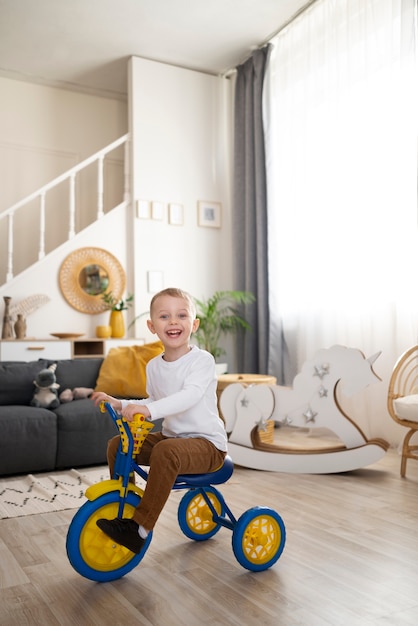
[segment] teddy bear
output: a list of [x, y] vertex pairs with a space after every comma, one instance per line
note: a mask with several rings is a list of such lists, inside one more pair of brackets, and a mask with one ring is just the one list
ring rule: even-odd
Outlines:
[[59, 397], [60, 402], [63, 403], [71, 402], [72, 400], [83, 399], [87, 398], [95, 391], [91, 388], [81, 387], [77, 387], [72, 390], [68, 388], [62, 391]]
[[29, 405], [36, 407], [53, 409], [59, 406], [60, 402], [57, 391], [60, 385], [56, 383], [56, 378], [55, 373], [57, 366], [56, 362], [47, 368], [40, 371], [33, 382], [36, 388], [32, 399]]

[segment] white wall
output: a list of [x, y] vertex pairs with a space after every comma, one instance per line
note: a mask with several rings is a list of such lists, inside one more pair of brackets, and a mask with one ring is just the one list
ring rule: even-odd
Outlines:
[[[134, 58], [130, 66], [131, 92], [129, 124], [124, 103], [51, 88], [0, 79], [0, 89], [7, 97], [0, 100], [0, 148], [0, 165], [4, 165], [13, 150], [24, 153], [27, 148], [39, 155], [45, 151], [58, 158], [51, 160], [52, 177], [68, 168], [62, 163], [72, 154], [78, 162], [125, 133], [132, 124], [133, 136], [132, 146], [133, 164], [132, 191], [134, 199], [164, 202], [163, 220], [145, 220], [134, 217], [135, 206], [109, 214], [46, 257], [38, 267], [31, 268], [0, 288], [0, 316], [3, 309], [2, 296], [11, 296], [14, 302], [36, 293], [44, 293], [50, 296], [51, 302], [28, 318], [28, 337], [45, 338], [52, 332], [78, 332], [93, 337], [96, 325], [105, 323], [108, 314], [84, 315], [72, 309], [61, 295], [58, 282], [59, 268], [66, 255], [74, 249], [90, 245], [105, 248], [117, 257], [127, 272], [127, 291], [135, 293], [135, 310], [128, 313], [127, 321], [147, 310], [152, 296], [147, 287], [147, 271], [163, 272], [163, 286], [178, 285], [198, 297], [210, 295], [214, 290], [232, 288], [230, 207], [231, 145], [231, 94], [229, 81], [197, 72]], [[47, 164], [34, 181], [26, 167], [21, 167], [18, 160], [10, 171], [13, 181], [9, 186], [7, 207], [46, 182]], [[197, 226], [197, 200], [216, 201], [222, 203], [222, 225], [220, 229]], [[168, 223], [168, 206], [170, 202], [183, 204], [185, 224], [176, 227]], [[129, 334], [152, 340], [143, 318]], [[232, 368], [234, 356], [228, 355]]]
[[[210, 295], [216, 290], [232, 288], [231, 221], [230, 217], [231, 199], [231, 81], [201, 73], [133, 57], [131, 61], [130, 70], [131, 105], [130, 116], [133, 139], [133, 198], [151, 203], [155, 201], [164, 203], [164, 216], [162, 221], [151, 219], [135, 219], [131, 243], [133, 250], [132, 274], [138, 315], [148, 308], [151, 295], [147, 287], [147, 271], [163, 271], [163, 287], [178, 286], [187, 290], [198, 298]], [[222, 225], [219, 229], [199, 226], [197, 222], [197, 204], [199, 200], [220, 202], [222, 206]], [[168, 217], [168, 206], [171, 202], [183, 205], [184, 221], [182, 226], [170, 225]], [[140, 337], [145, 333], [145, 318], [137, 324]]]
[[128, 129], [127, 104], [119, 101], [0, 77], [0, 164], [2, 175], [2, 187], [0, 197], [0, 212], [34, 191], [71, 167], [126, 133]]
[[[127, 104], [119, 101], [8, 79], [0, 78], [0, 170], [3, 174], [0, 196], [0, 213], [81, 161], [126, 133], [128, 129]], [[35, 201], [14, 214], [14, 257], [13, 270], [15, 275], [36, 261], [39, 248], [39, 202]], [[46, 252], [50, 251], [67, 239], [69, 226], [69, 183], [65, 182], [46, 195]], [[76, 205], [75, 226], [77, 232], [93, 221], [97, 207], [97, 166], [93, 165], [76, 179]], [[122, 155], [120, 150], [114, 150], [106, 162], [105, 204], [115, 206], [114, 197], [121, 197], [123, 185]], [[8, 248], [7, 219], [0, 219], [0, 282], [5, 281], [6, 253]]]

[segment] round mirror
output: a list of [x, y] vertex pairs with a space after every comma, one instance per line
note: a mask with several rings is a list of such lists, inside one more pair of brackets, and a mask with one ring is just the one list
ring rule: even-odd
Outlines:
[[81, 248], [69, 254], [61, 265], [59, 276], [59, 282], [62, 293], [67, 302], [74, 308], [82, 313], [95, 314], [100, 313], [108, 309], [101, 297], [106, 291], [111, 291], [116, 298], [120, 299], [124, 293], [126, 280], [125, 273], [119, 261], [111, 254], [102, 248]]
[[82, 268], [79, 277], [79, 284], [81, 288], [86, 294], [94, 296], [103, 294], [108, 290], [109, 282], [109, 276], [105, 268], [96, 264], [91, 264]]

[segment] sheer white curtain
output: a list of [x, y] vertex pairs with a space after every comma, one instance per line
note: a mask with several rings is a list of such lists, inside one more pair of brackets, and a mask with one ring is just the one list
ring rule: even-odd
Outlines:
[[[387, 384], [393, 365], [403, 350], [417, 342], [418, 315], [417, 160], [417, 87], [414, 10], [416, 0], [318, 0], [274, 39], [265, 92], [265, 125], [267, 160], [271, 337], [282, 328], [291, 360], [288, 371], [288, 384], [307, 358], [311, 358], [318, 349], [340, 344], [362, 350], [367, 356], [382, 350], [374, 368], [383, 381], [352, 400], [351, 408], [358, 414], [356, 420], [369, 436], [382, 436], [395, 445], [404, 433], [391, 421], [386, 409]], [[280, 359], [274, 344], [270, 348], [270, 370], [273, 374]]]

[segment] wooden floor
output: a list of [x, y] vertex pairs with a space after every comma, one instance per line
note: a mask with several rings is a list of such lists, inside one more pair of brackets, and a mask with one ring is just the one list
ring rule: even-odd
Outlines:
[[109, 626], [134, 624], [152, 626], [250, 625], [259, 626], [385, 625], [398, 626], [418, 624], [418, 462], [409, 461], [406, 479], [401, 479], [399, 473], [400, 460], [396, 451], [390, 450], [382, 461], [368, 468], [340, 475], [292, 475], [261, 472], [238, 468], [229, 482], [221, 490], [236, 517], [254, 505], [266, 505], [278, 510], [286, 525], [287, 541], [282, 557], [266, 572], [252, 573], [242, 568], [235, 559], [231, 545], [232, 532], [224, 528], [208, 542], [193, 542], [183, 535], [177, 523], [177, 506], [182, 494], [178, 492], [172, 494], [154, 532], [153, 540], [143, 561], [132, 572], [116, 582], [99, 584], [84, 579], [71, 568], [65, 553], [66, 532], [74, 511], [43, 514], [0, 521], [0, 626], [22, 625]]

